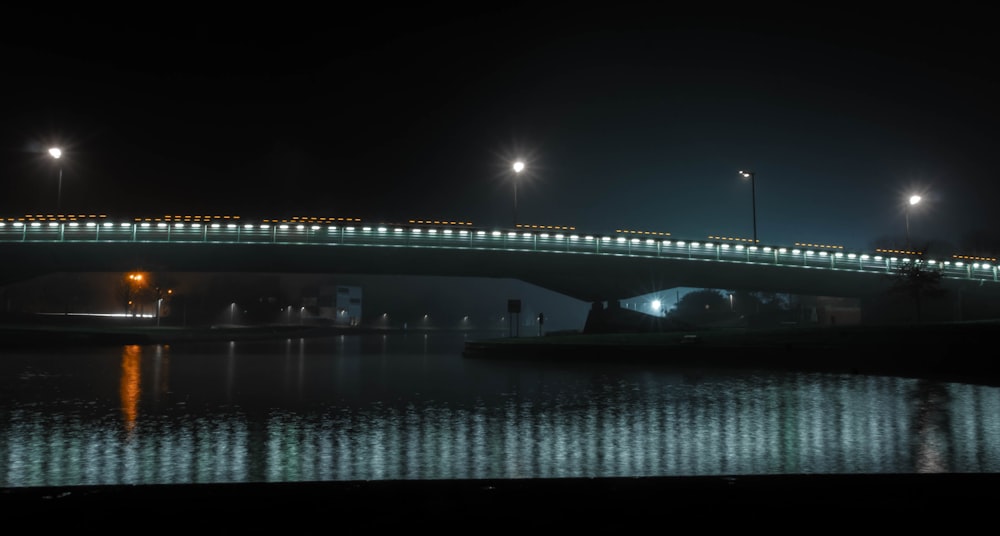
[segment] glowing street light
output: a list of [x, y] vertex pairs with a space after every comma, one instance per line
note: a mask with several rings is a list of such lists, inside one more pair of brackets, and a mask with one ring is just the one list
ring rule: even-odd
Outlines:
[[758, 241], [757, 240], [756, 213], [755, 190], [755, 173], [752, 171], [741, 171], [739, 173], [744, 178], [749, 178], [751, 182], [752, 194], [753, 225], [753, 244], [756, 245]]
[[906, 240], [906, 249], [909, 250], [911, 246], [910, 247], [910, 242], [909, 219], [910, 207], [911, 207], [919, 203], [922, 199], [920, 195], [911, 195], [908, 199], [905, 210], [905, 218]]
[[125, 312], [125, 316], [129, 316], [130, 312], [135, 317], [135, 306], [138, 305], [137, 301], [141, 291], [145, 285], [144, 277], [142, 273], [133, 272], [127, 274], [123, 280], [122, 297], [126, 304]]
[[518, 177], [520, 173], [524, 170], [525, 166], [523, 161], [517, 160], [513, 165], [514, 176], [513, 181], [513, 192], [514, 196], [513, 200], [514, 222], [515, 228], [517, 224], [517, 187]]
[[[60, 163], [58, 174], [57, 206], [56, 208], [57, 212], [61, 209], [61, 191], [62, 171], [62, 167]], [[57, 148], [50, 148], [48, 152], [54, 159], [58, 162], [62, 155], [61, 149]]]

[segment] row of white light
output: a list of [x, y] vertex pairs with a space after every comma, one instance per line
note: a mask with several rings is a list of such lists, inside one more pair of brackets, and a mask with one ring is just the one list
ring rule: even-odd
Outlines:
[[[702, 248], [709, 249], [715, 247], [714, 243], [708, 242], [704, 244], [693, 242], [662, 240], [662, 245], [667, 246]], [[872, 259], [879, 262], [885, 259], [881, 256], [871, 257], [867, 254], [861, 254], [837, 252], [832, 254], [836, 258], [842, 258], [867, 260]], [[647, 239], [616, 237], [616, 243], [656, 245], [656, 240]], [[243, 224], [244, 229], [250, 230], [257, 228], [264, 230], [271, 229], [269, 224]], [[830, 252], [806, 250], [804, 254], [807, 256], [818, 255], [825, 258]], [[746, 249], [756, 251], [759, 246], [746, 246], [739, 244], [732, 246], [739, 251]], [[909, 258], [889, 257], [890, 262], [910, 262]], [[990, 263], [972, 263], [974, 268], [990, 268]], [[490, 235], [496, 238], [503, 237], [504, 233], [500, 231], [491, 231]], [[768, 245], [760, 248], [765, 254], [776, 251]], [[509, 238], [517, 238], [519, 233], [509, 230], [505, 235]], [[63, 223], [50, 221], [47, 226], [57, 228]], [[465, 229], [457, 231], [460, 236], [467, 236], [471, 232]], [[535, 234], [523, 231], [522, 238], [533, 238]], [[281, 224], [276, 227], [282, 231], [290, 228], [289, 224]], [[560, 233], [552, 236], [556, 240], [563, 240], [566, 236]], [[170, 225], [160, 221], [155, 227], [162, 229]], [[226, 229], [235, 229], [239, 227], [236, 223], [228, 223]], [[129, 228], [133, 225], [128, 222], [117, 224], [122, 228]], [[781, 247], [776, 250], [780, 254], [788, 254], [787, 248]], [[94, 222], [86, 222], [85, 227], [92, 228], [99, 226]], [[148, 228], [152, 226], [150, 222], [141, 222], [138, 226]], [[790, 252], [796, 256], [804, 253], [800, 249], [794, 249]], [[79, 227], [79, 222], [70, 222], [66, 225], [72, 228]], [[102, 227], [113, 228], [115, 224], [111, 222], [104, 222]], [[17, 228], [25, 226], [24, 222], [13, 222], [13, 226]], [[486, 236], [488, 232], [481, 230], [474, 232], [478, 236]], [[377, 231], [381, 233], [389, 232], [387, 227], [378, 227]], [[352, 233], [357, 228], [349, 226], [342, 230]], [[580, 235], [569, 235], [569, 240], [580, 240]], [[731, 248], [730, 244], [719, 244], [720, 248], [724, 250]], [[392, 230], [396, 233], [404, 233], [405, 229], [397, 227]], [[582, 240], [593, 241], [595, 237], [587, 234]], [[613, 238], [605, 236], [601, 238], [601, 242], [610, 242]], [[419, 234], [423, 231], [419, 228], [411, 228], [412, 233]], [[31, 227], [41, 227], [41, 222], [30, 222]], [[185, 224], [177, 221], [174, 228], [184, 228]], [[546, 239], [551, 236], [547, 233], [540, 233], [538, 237]], [[337, 226], [330, 226], [327, 231], [334, 232], [339, 230]], [[454, 234], [451, 229], [445, 229], [442, 234], [449, 235]], [[201, 223], [191, 223], [191, 228], [201, 228]], [[214, 223], [209, 226], [215, 229], [223, 227], [218, 223]], [[305, 230], [306, 226], [298, 223], [296, 230]], [[363, 232], [372, 232], [372, 227], [362, 227]], [[428, 229], [427, 234], [437, 234], [437, 229]], [[965, 266], [964, 262], [958, 261], [953, 264], [959, 267]], [[312, 225], [310, 230], [320, 230], [322, 226]], [[944, 266], [952, 265], [951, 261], [941, 261]], [[928, 260], [928, 264], [935, 265], [938, 261]], [[5, 222], [0, 222], [0, 227], [5, 226]]]

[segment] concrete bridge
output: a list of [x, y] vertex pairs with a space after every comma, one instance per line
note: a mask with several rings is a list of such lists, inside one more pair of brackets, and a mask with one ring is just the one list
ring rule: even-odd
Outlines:
[[915, 252], [896, 251], [852, 252], [820, 246], [757, 245], [719, 240], [680, 240], [662, 235], [624, 231], [603, 235], [583, 233], [567, 228], [531, 228], [499, 229], [477, 228], [463, 222], [411, 221], [404, 224], [371, 224], [354, 220], [271, 220], [247, 221], [234, 218], [180, 217], [163, 220], [111, 220], [104, 217], [68, 219], [21, 219], [0, 221], [0, 253], [3, 283], [55, 272], [122, 272], [138, 269], [167, 272], [225, 272], [420, 275], [516, 279], [597, 305], [678, 287], [774, 292], [801, 295], [870, 299], [886, 293], [897, 281], [900, 267], [916, 265], [941, 273], [941, 287], [957, 297], [998, 302], [1000, 287], [995, 259], [952, 258], [927, 259]]

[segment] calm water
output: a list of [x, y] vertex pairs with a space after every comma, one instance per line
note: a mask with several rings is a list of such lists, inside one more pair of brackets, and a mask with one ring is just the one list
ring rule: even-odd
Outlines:
[[222, 483], [434, 479], [747, 475], [751, 474], [1000, 473], [1000, 388], [893, 378], [801, 373], [682, 371], [660, 366], [508, 362], [461, 357], [464, 341], [478, 335], [454, 333], [401, 333], [388, 335], [352, 335], [327, 338], [163, 346], [132, 346], [52, 352], [5, 351], [0, 363], [0, 487], [115, 484]]

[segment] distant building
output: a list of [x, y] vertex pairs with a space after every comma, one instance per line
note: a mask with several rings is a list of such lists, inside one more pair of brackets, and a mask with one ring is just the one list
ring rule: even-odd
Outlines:
[[853, 298], [814, 296], [803, 296], [801, 300], [802, 309], [800, 322], [804, 324], [833, 325], [856, 325], [861, 323], [861, 313], [860, 300]]
[[316, 287], [308, 287], [303, 290], [302, 303], [312, 318], [319, 322], [342, 326], [356, 326], [360, 324], [362, 317], [362, 288], [357, 286], [323, 284]]

